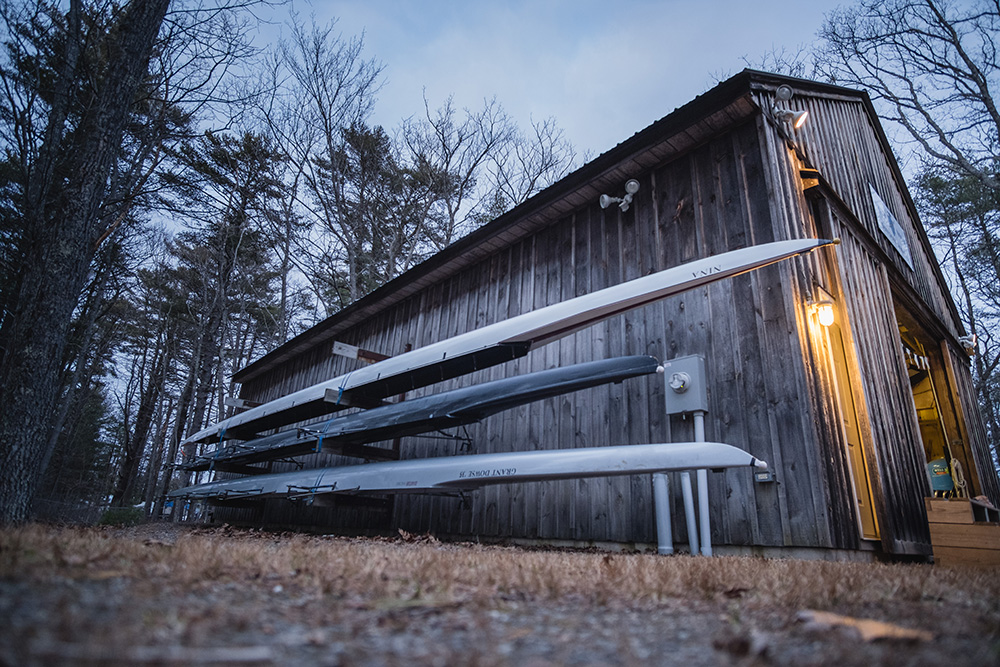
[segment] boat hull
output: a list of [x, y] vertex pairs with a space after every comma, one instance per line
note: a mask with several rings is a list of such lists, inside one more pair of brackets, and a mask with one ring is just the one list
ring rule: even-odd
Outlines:
[[531, 349], [551, 342], [608, 318], [681, 292], [747, 272], [836, 242], [822, 239], [799, 239], [761, 244], [701, 259], [536, 310], [369, 365], [274, 400], [219, 422], [188, 437], [183, 444], [216, 441], [231, 438], [245, 439], [261, 431], [309, 419], [350, 406], [373, 407], [383, 398], [459, 376], [526, 355]]
[[567, 479], [616, 476], [696, 469], [722, 469], [738, 467], [766, 468], [766, 463], [731, 445], [714, 442], [683, 442], [677, 443], [612, 446], [455, 456], [364, 464], [298, 471], [212, 482], [183, 488], [170, 493], [168, 497], [213, 500], [260, 498], [299, 498], [316, 495], [372, 493], [376, 494], [454, 492], [476, 489], [487, 485]]
[[[258, 471], [234, 467], [281, 457], [295, 456], [320, 451], [344, 452], [346, 447], [471, 424], [501, 411], [546, 398], [657, 372], [661, 368], [657, 359], [651, 356], [635, 355], [570, 365], [502, 379], [336, 417], [309, 429], [295, 429], [246, 442], [227, 444], [195, 460], [184, 468], [194, 471], [213, 469], [256, 473]], [[392, 458], [393, 450], [370, 447], [361, 452], [354, 452], [366, 458]]]

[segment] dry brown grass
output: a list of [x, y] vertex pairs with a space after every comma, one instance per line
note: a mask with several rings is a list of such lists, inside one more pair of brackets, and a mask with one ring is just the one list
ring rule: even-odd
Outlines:
[[[873, 564], [721, 557], [713, 558], [532, 550], [509, 547], [441, 543], [431, 539], [411, 540], [361, 539], [238, 531], [230, 529], [197, 530], [172, 528], [161, 534], [151, 526], [132, 530], [63, 528], [32, 525], [0, 530], [0, 581], [43, 588], [59, 582], [132, 582], [129, 596], [146, 595], [152, 600], [142, 625], [155, 628], [168, 624], [159, 636], [201, 641], [184, 614], [197, 616], [201, 627], [217, 632], [248, 630], [273, 611], [266, 606], [283, 604], [272, 593], [284, 592], [328, 626], [345, 622], [336, 609], [374, 614], [378, 623], [399, 621], [400, 610], [457, 610], [474, 615], [477, 632], [490, 632], [490, 615], [513, 605], [520, 609], [579, 609], [581, 614], [603, 614], [610, 610], [673, 610], [679, 614], [704, 613], [706, 619], [722, 619], [723, 635], [736, 634], [739, 655], [750, 650], [749, 629], [767, 627], [797, 632], [796, 615], [809, 608], [885, 620], [939, 633], [966, 628], [978, 655], [996, 656], [1000, 629], [1000, 579], [995, 571], [947, 569], [925, 565]], [[252, 603], [266, 608], [241, 614], [204, 603], [230, 590], [260, 592]], [[187, 600], [173, 607], [166, 595]], [[61, 623], [70, 629], [76, 621], [67, 616]], [[17, 614], [17, 603], [0, 609]], [[771, 639], [772, 653], [784, 644]], [[155, 617], [157, 608], [164, 608], [163, 618]]]
[[885, 601], [942, 601], [969, 606], [986, 615], [999, 613], [1000, 579], [995, 571], [938, 568], [928, 565], [879, 564], [728, 557], [705, 558], [680, 555], [668, 558], [645, 554], [617, 554], [442, 543], [432, 540], [415, 541], [327, 537], [228, 530], [187, 530], [170, 542], [110, 529], [57, 528], [35, 525], [0, 530], [0, 577], [45, 579], [56, 575], [81, 578], [123, 576], [148, 580], [162, 579], [185, 586], [204, 581], [236, 581], [289, 578], [327, 594], [373, 598], [491, 599], [506, 594], [534, 600], [577, 598], [597, 603], [657, 604], [671, 598], [751, 597], [761, 602], [799, 608], [861, 606]]

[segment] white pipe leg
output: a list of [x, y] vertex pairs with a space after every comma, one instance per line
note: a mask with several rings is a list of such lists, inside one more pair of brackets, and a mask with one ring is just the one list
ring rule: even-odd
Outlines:
[[685, 511], [690, 551], [691, 555], [696, 555], [699, 551], [698, 529], [696, 520], [690, 472], [684, 471], [680, 473], [683, 500]]
[[669, 480], [666, 473], [657, 473], [653, 475], [654, 506], [658, 545], [658, 554], [663, 555], [669, 555], [674, 553], [670, 509]]
[[710, 526], [707, 469], [697, 469], [697, 476], [698, 498], [701, 551], [701, 554], [705, 556], [712, 556], [712, 548], [710, 532]]
[[[697, 474], [698, 497], [701, 553], [706, 556], [712, 556], [712, 550], [710, 530], [710, 521], [707, 469], [698, 469]], [[696, 442], [705, 442], [704, 412], [698, 410], [694, 415], [694, 438]]]

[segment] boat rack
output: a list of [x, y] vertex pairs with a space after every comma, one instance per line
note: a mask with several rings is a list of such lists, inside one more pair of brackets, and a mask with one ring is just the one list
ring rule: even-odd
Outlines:
[[228, 443], [211, 452], [198, 456], [188, 463], [183, 465], [183, 469], [194, 472], [209, 471], [231, 472], [245, 474], [256, 474], [269, 471], [263, 468], [255, 468], [248, 465], [252, 463], [269, 462], [294, 463], [301, 465], [294, 457], [322, 452], [335, 453], [371, 460], [395, 460], [399, 454], [388, 448], [366, 446], [356, 443], [338, 442], [336, 438], [325, 438], [323, 433], [306, 428], [297, 428], [245, 442]]
[[269, 471], [248, 464], [270, 461], [321, 452], [334, 453], [372, 461], [398, 460], [400, 454], [393, 449], [369, 445], [369, 443], [462, 427], [504, 410], [542, 399], [605, 384], [654, 373], [660, 368], [658, 360], [651, 356], [637, 355], [577, 364], [498, 380], [335, 417], [326, 421], [242, 442], [230, 442], [185, 464], [184, 469], [191, 471], [218, 471], [245, 474], [261, 474]]
[[625, 313], [674, 295], [813, 251], [840, 241], [820, 239], [790, 239], [746, 247], [699, 259], [520, 314], [353, 370], [240, 412], [188, 436], [181, 444], [216, 443], [224, 439], [251, 440], [264, 431], [306, 421], [347, 408], [358, 407], [370, 409], [385, 405], [384, 399], [465, 375], [523, 357], [531, 351], [619, 314]]
[[[249, 464], [329, 451], [367, 459], [399, 459], [398, 448], [374, 447], [373, 443], [470, 424], [501, 411], [541, 399], [665, 370], [653, 356], [622, 357], [551, 369], [395, 403], [385, 403], [385, 398], [454, 378], [527, 355], [529, 351], [617, 315], [685, 291], [840, 242], [821, 239], [794, 239], [757, 245], [703, 258], [512, 317], [363, 367], [249, 409], [188, 436], [182, 446], [218, 441], [216, 450], [187, 463], [188, 471], [226, 471], [247, 475], [182, 488], [168, 494], [172, 498], [216, 501], [277, 497], [313, 502], [320, 497], [350, 497], [355, 494], [458, 493], [492, 484], [653, 473], [658, 532], [662, 532], [660, 553], [673, 553], [665, 471], [699, 470], [699, 483], [705, 470], [747, 466], [766, 468], [766, 463], [731, 445], [704, 441], [704, 424], [693, 442], [442, 456], [429, 459], [385, 460], [373, 463], [275, 473]], [[347, 408], [366, 409], [262, 437], [260, 432], [302, 423]], [[687, 390], [692, 374], [675, 369], [668, 386], [675, 392]], [[707, 482], [698, 484], [704, 514], [702, 532], [708, 535]], [[706, 407], [683, 399], [680, 411], [703, 417]], [[683, 486], [690, 535], [694, 536], [689, 483]], [[224, 444], [226, 438], [243, 442]], [[710, 545], [701, 552], [711, 556]]]

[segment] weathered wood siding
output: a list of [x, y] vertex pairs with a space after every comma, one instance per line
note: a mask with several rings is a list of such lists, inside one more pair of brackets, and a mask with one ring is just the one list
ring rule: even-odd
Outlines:
[[[794, 97], [789, 106], [809, 111], [808, 123], [794, 133], [793, 140], [797, 151], [805, 156], [810, 166], [818, 170], [853, 215], [853, 222], [860, 225], [880, 251], [878, 259], [886, 264], [894, 279], [903, 281], [913, 289], [954, 337], [960, 326], [945, 287], [937, 280], [936, 261], [918, 221], [907, 204], [908, 200], [892, 166], [894, 158], [886, 153], [878, 139], [881, 130], [874, 125], [860, 99], [829, 95], [801, 95]], [[914, 265], [912, 270], [879, 229], [869, 186], [873, 185], [904, 229]], [[771, 103], [771, 92], [758, 93], [758, 103], [767, 108]]]
[[[791, 138], [768, 118], [774, 82], [749, 76], [747, 91], [710, 116], [719, 126], [659, 137], [654, 151], [629, 153], [618, 166], [605, 166], [602, 178], [626, 172], [642, 185], [628, 213], [600, 207], [589, 183], [565, 195], [553, 211], [530, 213], [534, 222], [516, 221], [489, 238], [489, 254], [450, 273], [436, 267], [435, 281], [335, 335], [338, 340], [391, 355], [626, 280], [731, 249], [788, 238], [839, 236], [843, 244], [682, 294], [589, 328], [507, 364], [413, 393], [409, 397], [507, 376], [619, 355], [645, 353], [664, 359], [700, 353], [707, 359], [710, 409], [706, 421], [706, 438], [733, 444], [771, 463], [777, 482], [759, 484], [747, 469], [709, 475], [714, 544], [856, 549], [861, 543], [828, 337], [806, 303], [818, 284], [835, 296], [853, 377], [861, 379], [853, 389], [883, 545], [889, 551], [921, 551], [929, 542], [921, 498], [927, 492], [922, 450], [894, 313], [894, 293], [919, 304], [946, 338], [960, 329], [904, 193], [862, 102], [856, 97], [819, 92], [794, 98], [795, 108], [809, 108], [811, 120]], [[339, 528], [392, 528], [452, 535], [650, 543], [655, 541], [650, 478], [646, 476], [487, 487], [467, 499], [401, 495], [384, 511], [305, 508], [269, 502], [264, 518], [269, 524], [316, 523]], [[473, 453], [691, 440], [692, 421], [665, 415], [662, 377], [654, 376], [583, 391], [507, 411], [468, 428]], [[244, 382], [242, 396], [265, 401], [345, 372], [356, 362], [333, 356], [326, 342]], [[911, 271], [878, 229], [868, 186], [871, 182], [906, 230], [915, 267]], [[420, 437], [400, 441], [402, 459], [464, 453], [458, 441]], [[946, 347], [961, 410], [972, 415], [976, 406], [962, 356]], [[799, 170], [806, 166], [820, 170], [825, 186], [804, 193]], [[675, 539], [687, 540], [677, 481], [673, 480]], [[318, 453], [304, 461], [306, 466], [354, 462]], [[968, 438], [983, 440], [981, 423], [969, 421]], [[996, 491], [996, 475], [984, 482]]]
[[[842, 302], [858, 363], [857, 372], [862, 382], [862, 432], [868, 437], [865, 447], [883, 545], [889, 551], [922, 551], [929, 539], [922, 498], [929, 494], [925, 468], [926, 463], [899, 336], [896, 309], [901, 303], [920, 310], [917, 315], [943, 345], [955, 374], [952, 382], [937, 381], [939, 386], [948, 388], [962, 405], [975, 406], [975, 395], [968, 383], [968, 362], [953, 345], [962, 327], [935, 265], [935, 259], [897, 174], [861, 99], [832, 95], [796, 96], [791, 106], [810, 111], [809, 123], [789, 137], [770, 123], [765, 133], [771, 155], [788, 154], [787, 164], [817, 169], [826, 183], [823, 190], [825, 219], [818, 233], [842, 238], [833, 273], [819, 272], [819, 282]], [[991, 464], [987, 466], [986, 443], [976, 411], [958, 411], [974, 418], [952, 426], [955, 433], [965, 432], [964, 440], [972, 445], [978, 471], [985, 470], [985, 490], [995, 493], [996, 475]], [[873, 185], [905, 231], [912, 261], [912, 269], [879, 229], [869, 185]], [[770, 91], [758, 92], [758, 103], [767, 108], [770, 103]], [[788, 201], [794, 196], [791, 191], [775, 196], [775, 202]], [[955, 411], [944, 410], [946, 422]]]
[[[900, 339], [890, 275], [929, 298], [936, 315], [944, 321], [951, 318], [946, 301], [940, 293], [911, 216], [902, 205], [898, 186], [894, 183], [887, 159], [875, 137], [859, 102], [827, 101], [821, 108], [828, 116], [816, 120], [827, 135], [836, 136], [839, 128], [848, 144], [844, 151], [848, 161], [836, 167], [822, 162], [812, 162], [823, 174], [832, 173], [831, 183], [841, 201], [828, 202], [830, 233], [843, 239], [837, 254], [837, 285], [833, 291], [843, 303], [857, 363], [855, 377], [860, 377], [862, 399], [858, 404], [874, 504], [884, 549], [890, 552], [922, 552], [930, 540], [923, 512], [923, 497], [929, 493], [925, 470], [925, 457]], [[867, 183], [873, 183], [906, 230], [915, 270], [911, 270], [878, 229]], [[812, 160], [812, 152], [821, 153], [819, 139], [802, 151]]]
[[[617, 355], [647, 353], [665, 359], [691, 354], [707, 356], [711, 406], [706, 425], [706, 437], [743, 448], [772, 463], [779, 483], [755, 485], [748, 469], [710, 475], [714, 541], [720, 544], [831, 547], [853, 547], [852, 531], [839, 535], [832, 520], [850, 507], [847, 487], [828, 485], [825, 458], [818, 450], [811, 401], [813, 379], [803, 366], [803, 311], [798, 284], [809, 271], [803, 260], [795, 260], [675, 297], [587, 329], [511, 363], [433, 388], [434, 392], [453, 386]], [[797, 199], [780, 217], [772, 209], [757, 122], [751, 121], [641, 176], [642, 188], [629, 212], [600, 208], [595, 201], [539, 232], [498, 251], [485, 261], [433, 286], [339, 337], [346, 342], [392, 354], [555, 302], [705, 256], [802, 233], [804, 215]], [[404, 497], [396, 499], [393, 523], [406, 530], [490, 536], [632, 542], [655, 541], [649, 477], [542, 483], [490, 488], [478, 492], [468, 505], [452, 498]], [[515, 409], [469, 429], [475, 452], [546, 449], [691, 439], [691, 421], [665, 415], [662, 378], [656, 376], [589, 390]], [[324, 348], [283, 367], [282, 373], [244, 387], [244, 394], [268, 399], [348, 369]], [[458, 453], [458, 444], [426, 438], [405, 438], [401, 449], [404, 459]], [[686, 539], [683, 521], [675, 523], [679, 541]], [[675, 516], [683, 516], [677, 496]]]

